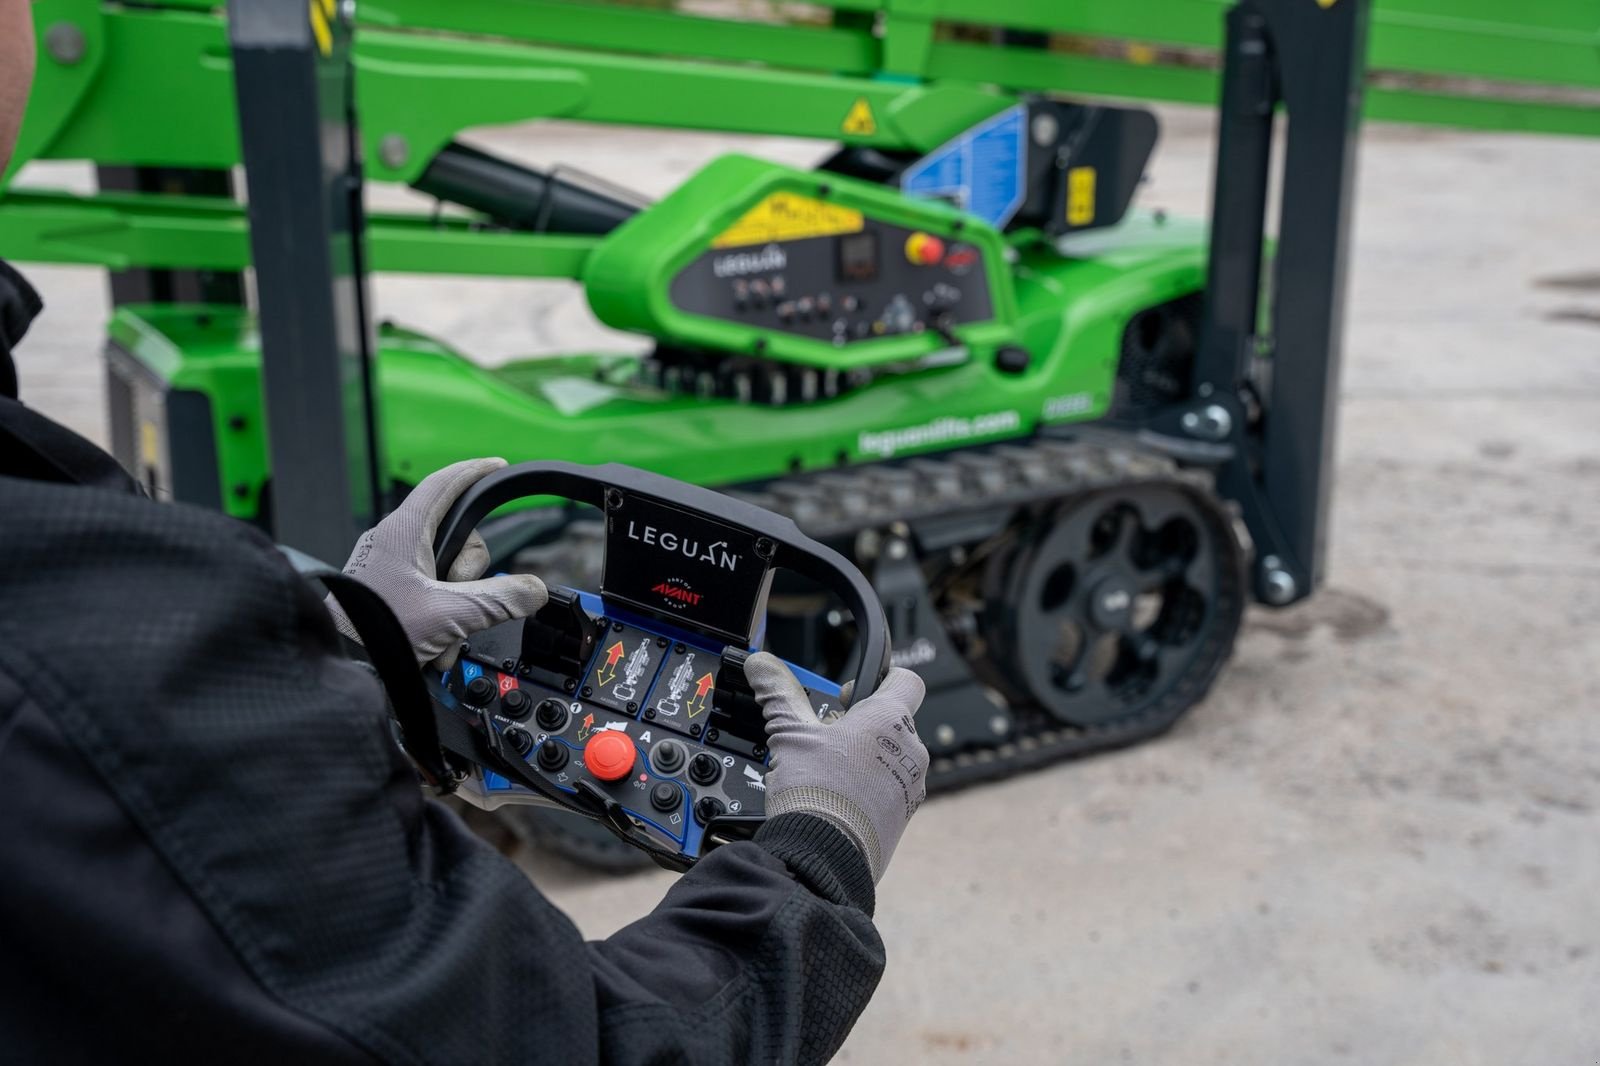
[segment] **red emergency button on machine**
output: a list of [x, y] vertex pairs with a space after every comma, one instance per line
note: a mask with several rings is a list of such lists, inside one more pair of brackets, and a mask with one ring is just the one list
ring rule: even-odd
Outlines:
[[944, 256], [945, 248], [943, 241], [933, 235], [921, 232], [916, 232], [906, 239], [905, 250], [906, 259], [912, 264], [929, 266], [939, 264]]
[[634, 764], [636, 752], [633, 744], [626, 734], [618, 731], [604, 731], [592, 737], [584, 748], [583, 761], [587, 770], [597, 778], [608, 782], [617, 781], [628, 775]]

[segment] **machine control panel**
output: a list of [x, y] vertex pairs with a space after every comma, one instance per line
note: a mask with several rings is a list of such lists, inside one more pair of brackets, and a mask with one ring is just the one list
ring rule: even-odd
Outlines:
[[[994, 316], [984, 253], [975, 243], [880, 221], [858, 211], [837, 209], [831, 217], [822, 212], [831, 206], [791, 194], [780, 202], [789, 207], [788, 222], [754, 227], [741, 221], [675, 275], [669, 288], [672, 303], [682, 311], [843, 346], [884, 337], [933, 331], [947, 333], [956, 326], [988, 321]], [[813, 219], [833, 217], [834, 224], [793, 222], [809, 205]], [[811, 233], [831, 228], [845, 232]]]
[[[838, 174], [801, 170], [739, 154], [713, 159], [677, 189], [606, 236], [588, 256], [582, 278], [591, 308], [602, 323], [654, 337], [677, 373], [661, 387], [682, 388], [686, 353], [844, 372], [915, 361], [950, 348], [980, 353], [1017, 342], [1017, 308], [1006, 242], [997, 229], [951, 203], [907, 195], [896, 189]], [[695, 388], [723, 395], [716, 382], [701, 380], [699, 366], [691, 367]], [[737, 382], [728, 382], [728, 395], [747, 400]]]

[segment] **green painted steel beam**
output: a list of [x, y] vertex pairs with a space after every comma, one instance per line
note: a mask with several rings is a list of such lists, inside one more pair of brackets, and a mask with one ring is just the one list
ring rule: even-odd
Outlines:
[[[1600, 137], [1600, 97], [1592, 102], [1580, 97], [1570, 102], [1541, 98], [1534, 92], [1519, 98], [1502, 86], [1500, 94], [1467, 95], [1423, 88], [1395, 87], [1396, 79], [1377, 71], [1364, 95], [1364, 114], [1367, 119], [1477, 129]], [[1146, 99], [1201, 105], [1213, 105], [1217, 97], [1217, 71], [1212, 67], [1142, 64], [1126, 60], [1038, 50], [1007, 49], [1006, 87], [1013, 90]], [[994, 47], [953, 42], [934, 45], [927, 72], [933, 79], [959, 81], [983, 78], [991, 72]], [[1415, 83], [1427, 87], [1426, 79]]]
[[[437, 149], [464, 128], [546, 118], [836, 139], [894, 149], [926, 150], [1011, 103], [1013, 92], [1032, 91], [1211, 104], [1224, 0], [1145, 0], [1139, 4], [1014, 0], [999, 10], [988, 0], [834, 0], [834, 26], [722, 20], [615, 3], [574, 0], [378, 0], [363, 5], [357, 49], [359, 103], [373, 178], [414, 181]], [[91, 0], [36, 0], [34, 12], [41, 40], [56, 26], [74, 26], [84, 35], [81, 55], [63, 60], [42, 47], [36, 88], [15, 159], [87, 159], [109, 165], [228, 167], [239, 161], [231, 66], [222, 17], [198, 2], [124, 8]], [[1592, 0], [1554, 0], [1508, 9], [1496, 0], [1378, 0], [1372, 37], [1368, 116], [1399, 121], [1593, 135], [1600, 131], [1600, 17]], [[963, 23], [1073, 34], [1073, 47], [1048, 50], [978, 44], [952, 38], [948, 26]], [[846, 118], [862, 99], [874, 117], [868, 127], [847, 128]]]
[[361, 28], [435, 31], [630, 54], [678, 56], [844, 74], [869, 74], [877, 70], [881, 44], [868, 29], [853, 30], [828, 26], [708, 18], [667, 9], [564, 0], [365, 0], [356, 9]]
[[[25, 261], [99, 266], [116, 271], [134, 266], [181, 269], [238, 270], [250, 266], [247, 220], [240, 205], [213, 198], [107, 193], [92, 197], [15, 190], [6, 196], [0, 210], [0, 243], [9, 258]], [[389, 272], [492, 276], [572, 278], [577, 276], [601, 238], [482, 230], [466, 219], [438, 219], [402, 214], [376, 213], [369, 216], [368, 244], [374, 270]]]

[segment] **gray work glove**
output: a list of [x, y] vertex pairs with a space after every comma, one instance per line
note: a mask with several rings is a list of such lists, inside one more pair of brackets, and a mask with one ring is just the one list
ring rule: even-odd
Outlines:
[[877, 690], [832, 722], [820, 722], [799, 682], [779, 658], [764, 652], [749, 656], [744, 673], [763, 708], [772, 763], [766, 777], [766, 817], [796, 812], [818, 815], [843, 830], [866, 858], [875, 883], [880, 880], [910, 818], [925, 799], [929, 753], [916, 734], [913, 718], [926, 690], [920, 677], [905, 669], [891, 669]]
[[[508, 465], [502, 458], [461, 461], [427, 476], [397, 509], [361, 536], [343, 570], [382, 596], [401, 623], [419, 661], [447, 671], [455, 663], [462, 642], [475, 633], [503, 622], [533, 614], [547, 602], [547, 588], [538, 577], [524, 573], [480, 579], [491, 559], [483, 538], [474, 530], [449, 569], [445, 582], [436, 579], [434, 540], [440, 521], [458, 498], [476, 482]], [[325, 601], [340, 633], [359, 642], [355, 629], [331, 595]]]

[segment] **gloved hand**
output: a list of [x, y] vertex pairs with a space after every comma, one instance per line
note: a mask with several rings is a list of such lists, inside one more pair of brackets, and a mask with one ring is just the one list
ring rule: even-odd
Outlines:
[[882, 876], [908, 822], [925, 798], [929, 754], [915, 732], [913, 717], [924, 696], [925, 686], [917, 675], [905, 669], [891, 669], [877, 690], [831, 723], [819, 721], [797, 678], [779, 658], [764, 652], [749, 656], [744, 673], [764, 711], [772, 760], [766, 779], [766, 814], [769, 819], [784, 813], [801, 812], [820, 816], [841, 829], [866, 857], [875, 884]]
[[[522, 573], [479, 579], [491, 560], [483, 538], [474, 530], [442, 581], [435, 576], [434, 542], [438, 526], [452, 504], [478, 480], [508, 465], [502, 458], [461, 461], [426, 477], [395, 511], [361, 536], [343, 570], [377, 592], [394, 612], [411, 641], [417, 660], [445, 671], [455, 663], [461, 643], [472, 634], [509, 620], [534, 614], [547, 600], [547, 588], [538, 577]], [[341, 634], [360, 642], [355, 629], [331, 595], [325, 601]]]

